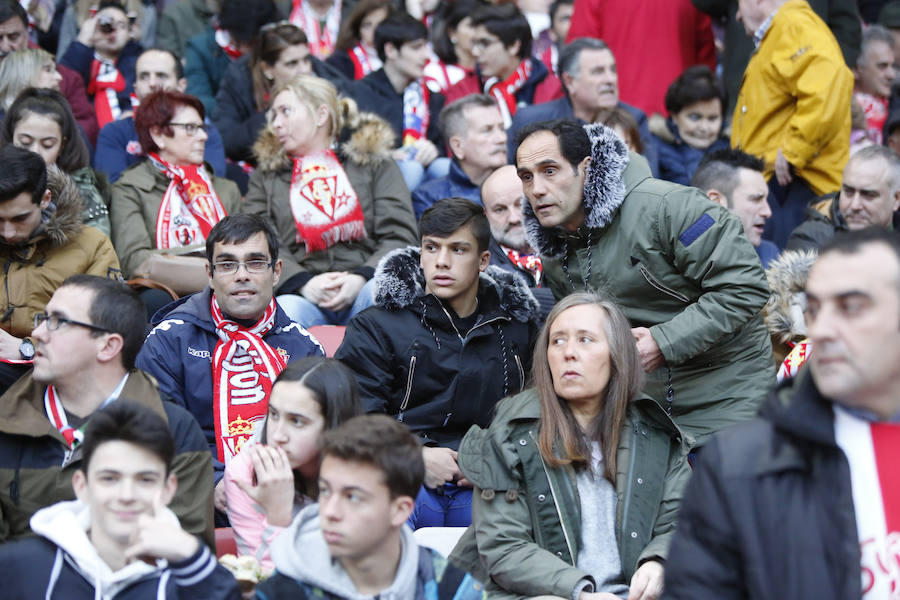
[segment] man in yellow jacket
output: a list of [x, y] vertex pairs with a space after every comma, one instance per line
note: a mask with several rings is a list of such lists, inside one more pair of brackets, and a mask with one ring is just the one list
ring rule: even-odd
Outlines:
[[814, 13], [805, 0], [739, 0], [738, 16], [757, 47], [745, 72], [733, 118], [731, 145], [748, 153], [764, 157], [770, 189], [769, 201], [773, 212], [763, 236], [783, 248], [792, 229], [802, 222], [808, 201], [817, 196], [840, 189], [841, 173], [849, 157], [850, 106], [854, 77], [845, 63], [840, 49], [828, 26]]

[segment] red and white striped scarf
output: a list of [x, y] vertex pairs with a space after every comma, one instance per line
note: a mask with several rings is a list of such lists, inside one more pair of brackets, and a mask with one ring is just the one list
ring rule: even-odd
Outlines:
[[227, 464], [240, 450], [242, 446], [262, 423], [267, 412], [268, 401], [274, 381], [286, 365], [287, 358], [267, 344], [263, 338], [274, 326], [276, 303], [272, 298], [259, 322], [248, 328], [224, 316], [214, 295], [211, 300], [211, 313], [219, 340], [214, 350], [212, 360], [214, 421], [218, 459]]
[[512, 122], [512, 117], [515, 113], [517, 108], [517, 101], [515, 95], [525, 84], [530, 77], [532, 70], [531, 58], [526, 58], [519, 65], [513, 73], [506, 80], [501, 81], [496, 77], [489, 78], [484, 85], [485, 92], [496, 99], [504, 120], [504, 127], [509, 128]]
[[348, 54], [354, 66], [354, 79], [357, 80], [382, 67], [382, 61], [375, 55], [370, 54], [361, 42], [348, 50]]
[[210, 177], [202, 165], [173, 165], [162, 159], [157, 153], [152, 152], [147, 155], [153, 164], [170, 179], [170, 183], [164, 195], [158, 212], [156, 230], [156, 247], [162, 249], [176, 247], [183, 247], [203, 243], [214, 225], [227, 215], [223, 205], [215, 191]]
[[322, 59], [327, 58], [334, 50], [334, 46], [339, 33], [341, 18], [341, 1], [335, 1], [326, 16], [324, 31], [320, 24], [320, 20], [311, 7], [302, 0], [293, 0], [293, 5], [289, 20], [295, 25], [302, 29], [307, 36], [309, 48], [312, 55]]
[[535, 285], [539, 285], [542, 277], [542, 262], [540, 256], [536, 254], [528, 254], [520, 253], [514, 249], [505, 246], [501, 244], [501, 249], [503, 249], [510, 261], [517, 267], [530, 273], [534, 279]]
[[66, 441], [70, 449], [73, 449], [75, 445], [83, 442], [84, 436], [83, 428], [77, 429], [69, 425], [67, 419], [64, 408], [52, 385], [48, 385], [44, 395], [44, 404], [46, 413], [51, 423], [60, 433]]
[[852, 493], [859, 541], [863, 600], [889, 598], [897, 598], [900, 590], [900, 483], [895, 462], [900, 454], [900, 422], [869, 422], [835, 405], [835, 441], [846, 456], [850, 469]]
[[234, 43], [230, 34], [226, 31], [216, 26], [215, 31], [215, 40], [217, 44], [229, 58], [233, 60], [241, 57], [243, 54]]
[[117, 119], [122, 114], [117, 94], [125, 90], [126, 82], [123, 76], [117, 68], [115, 62], [107, 59], [102, 59], [95, 55], [91, 67], [90, 79], [87, 90], [88, 94], [94, 97], [94, 105], [99, 128]]
[[430, 91], [423, 80], [416, 80], [405, 87], [403, 94], [403, 123], [402, 142], [401, 146], [405, 147], [426, 136], [430, 119], [429, 106]]
[[297, 229], [297, 241], [304, 241], [308, 253], [323, 250], [339, 242], [355, 241], [366, 237], [363, 213], [356, 193], [334, 152], [330, 149], [293, 159], [293, 171], [289, 195], [290, 205]]

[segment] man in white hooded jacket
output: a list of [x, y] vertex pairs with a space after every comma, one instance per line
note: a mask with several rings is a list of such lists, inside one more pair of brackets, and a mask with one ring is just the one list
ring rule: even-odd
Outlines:
[[237, 599], [241, 597], [235, 579], [222, 567], [201, 540], [182, 529], [175, 514], [165, 507], [177, 489], [177, 480], [170, 470], [175, 451], [171, 433], [162, 418], [151, 410], [123, 399], [109, 405], [91, 416], [84, 435], [82, 468], [71, 479], [78, 500], [56, 503], [33, 514], [30, 524], [35, 537], [0, 546], [0, 569], [4, 574], [4, 598], [23, 599], [158, 599]]

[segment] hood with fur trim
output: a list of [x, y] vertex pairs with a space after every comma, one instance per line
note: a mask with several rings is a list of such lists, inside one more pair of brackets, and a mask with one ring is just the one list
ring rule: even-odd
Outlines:
[[[51, 245], [55, 247], [65, 245], [71, 239], [80, 232], [83, 227], [82, 212], [83, 204], [81, 196], [73, 180], [54, 165], [47, 169], [47, 186], [51, 193], [51, 203], [42, 212], [42, 222], [28, 240], [14, 247], [20, 249], [31, 247], [43, 240], [48, 240]], [[3, 246], [11, 247], [0, 242]]]
[[817, 252], [813, 250], [800, 250], [798, 251], [785, 251], [779, 257], [772, 261], [766, 272], [771, 294], [764, 308], [764, 322], [771, 335], [782, 343], [807, 336], [807, 332], [803, 312], [807, 306], [804, 290], [809, 272], [817, 257]]
[[[341, 158], [366, 166], [376, 164], [390, 157], [391, 150], [394, 146], [394, 133], [389, 124], [378, 116], [372, 113], [362, 112], [359, 116], [359, 123], [355, 129], [342, 132], [341, 139], [337, 150]], [[257, 159], [259, 167], [265, 171], [276, 171], [291, 167], [291, 162], [271, 127], [266, 125], [253, 147], [253, 152]]]
[[[583, 227], [596, 230], [605, 228], [612, 220], [617, 210], [625, 199], [626, 189], [624, 181], [624, 172], [629, 160], [629, 153], [627, 145], [613, 130], [601, 124], [588, 124], [585, 128], [591, 143], [591, 160], [587, 168], [582, 202], [585, 210], [585, 219]], [[566, 253], [566, 244], [561, 227], [547, 228], [542, 227], [529, 202], [525, 201], [522, 205], [526, 234], [531, 245], [543, 257], [562, 259]]]
[[[420, 264], [420, 247], [409, 246], [391, 251], [380, 260], [374, 274], [375, 288], [374, 293], [376, 305], [392, 311], [407, 307], [426, 295], [424, 274]], [[521, 322], [527, 322], [538, 317], [539, 304], [524, 281], [517, 274], [492, 265], [479, 275], [479, 297], [483, 296], [487, 289], [492, 289], [498, 297], [500, 310], [514, 320]]]

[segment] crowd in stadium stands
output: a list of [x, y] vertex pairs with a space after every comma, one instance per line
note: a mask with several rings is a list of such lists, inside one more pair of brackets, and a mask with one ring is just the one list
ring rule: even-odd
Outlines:
[[741, 598], [900, 599], [900, 435], [900, 50], [900, 0], [0, 0], [0, 457], [0, 555], [5, 597], [23, 599], [631, 600]]

